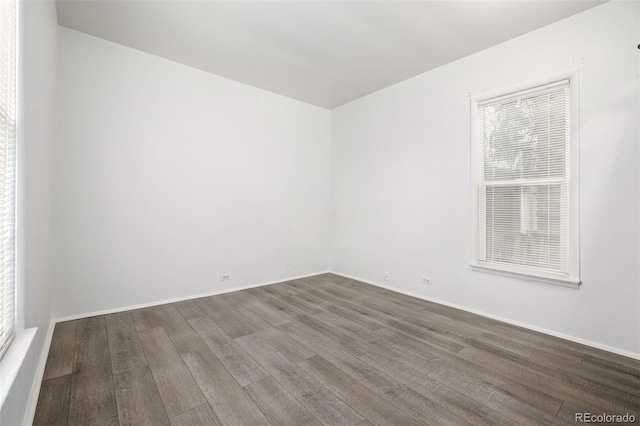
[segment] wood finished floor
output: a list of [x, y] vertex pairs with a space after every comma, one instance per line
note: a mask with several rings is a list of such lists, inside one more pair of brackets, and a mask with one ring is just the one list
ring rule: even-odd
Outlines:
[[640, 361], [566, 341], [331, 274], [214, 296], [56, 324], [37, 406], [34, 425], [269, 425], [456, 425], [460, 424], [495, 425], [574, 424], [576, 412], [640, 415]]

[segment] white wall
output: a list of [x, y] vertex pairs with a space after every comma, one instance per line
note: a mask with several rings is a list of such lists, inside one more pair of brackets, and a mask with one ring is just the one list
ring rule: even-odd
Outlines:
[[32, 387], [39, 389], [40, 378], [38, 369], [45, 343], [51, 317], [52, 259], [52, 203], [53, 147], [55, 123], [55, 89], [57, 17], [55, 3], [48, 1], [21, 1], [20, 19], [21, 37], [21, 61], [18, 79], [21, 93], [19, 108], [20, 131], [18, 135], [18, 191], [22, 198], [18, 199], [18, 245], [20, 262], [16, 271], [18, 283], [18, 329], [37, 327], [37, 331], [28, 353], [0, 412], [0, 424], [9, 426], [28, 423], [22, 420], [29, 409], [26, 405], [35, 403], [37, 392], [32, 392]]
[[[639, 53], [638, 48], [639, 2], [614, 1], [385, 89], [331, 111], [332, 214], [332, 270], [382, 284], [384, 271], [391, 273], [388, 285], [407, 291], [640, 355], [639, 190]], [[576, 290], [470, 271], [470, 96], [489, 94], [571, 70], [580, 70], [581, 199], [581, 288]], [[420, 275], [433, 277], [433, 285], [428, 287], [420, 284]]]
[[[319, 272], [328, 270], [329, 152], [329, 111], [257, 89], [62, 27], [58, 31], [58, 124], [55, 154], [54, 243], [54, 317], [58, 318], [188, 296]], [[232, 273], [231, 281], [220, 282], [221, 273]]]
[[[55, 243], [53, 317], [60, 318], [204, 293], [324, 271], [331, 256], [331, 270], [382, 283], [384, 270], [392, 274], [388, 284], [401, 289], [624, 351], [640, 354], [640, 230], [637, 27], [639, 3], [614, 1], [352, 102], [331, 112], [287, 99], [64, 28], [58, 31], [59, 53], [54, 217]], [[573, 290], [470, 271], [470, 114], [469, 97], [492, 93], [575, 69], [580, 70], [581, 162], [581, 289]], [[432, 277], [435, 284], [426, 288], [418, 282], [422, 274]], [[232, 281], [219, 282], [220, 273], [231, 272]]]

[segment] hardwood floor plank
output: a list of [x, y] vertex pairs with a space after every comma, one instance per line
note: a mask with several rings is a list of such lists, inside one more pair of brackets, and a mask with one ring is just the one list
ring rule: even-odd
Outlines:
[[568, 352], [572, 354], [577, 352], [584, 356], [588, 355], [637, 369], [640, 368], [640, 360], [635, 360], [631, 358], [609, 352], [599, 349], [528, 329], [523, 328], [510, 324], [496, 321], [487, 325], [488, 332], [496, 335], [503, 336], [526, 345], [531, 345], [537, 348], [560, 353]]
[[363, 418], [327, 389], [306, 373], [299, 367], [287, 359], [273, 347], [256, 335], [247, 335], [236, 340], [258, 363], [302, 405], [319, 420], [324, 424], [339, 425], [357, 425]]
[[[406, 350], [399, 346], [394, 350], [389, 342], [381, 340], [373, 334], [363, 329], [358, 329], [357, 325], [346, 322], [338, 330], [343, 331], [389, 356], [388, 360], [367, 362], [394, 378], [411, 389], [425, 396], [443, 408], [464, 420], [470, 423], [487, 425], [491, 424], [507, 426], [513, 423], [495, 411], [423, 375], [440, 365], [425, 360], [415, 353], [408, 354]], [[332, 317], [325, 321], [325, 313], [328, 317], [329, 311], [313, 317], [325, 323], [336, 327], [336, 319]], [[406, 374], [402, 370], [398, 371], [398, 366], [400, 362], [415, 369], [415, 375]], [[353, 333], [349, 333], [348, 329], [353, 329]]]
[[507, 334], [503, 334], [498, 330], [481, 327], [477, 327], [477, 330], [481, 332], [483, 336], [490, 336], [492, 339], [499, 338], [508, 340], [514, 344], [524, 349], [532, 348], [545, 353], [555, 359], [565, 360], [579, 364], [585, 355], [581, 352], [567, 347], [560, 347], [556, 345], [539, 344], [532, 340], [527, 340], [519, 341], [515, 340]]
[[433, 378], [455, 390], [502, 414], [518, 424], [535, 426], [544, 424], [553, 425], [564, 423], [558, 420], [553, 416], [544, 413], [514, 398], [507, 393], [493, 386], [489, 383], [481, 381], [457, 370], [441, 366], [429, 373], [429, 377]]
[[[497, 324], [501, 324], [498, 321], [476, 314], [466, 311], [452, 308], [448, 306], [424, 300], [423, 299], [424, 305], [423, 311], [440, 314], [446, 317], [463, 322], [475, 327], [484, 327], [484, 331], [491, 329]], [[403, 295], [398, 293], [393, 296], [396, 298], [407, 298], [410, 296]]]
[[425, 343], [405, 335], [386, 328], [375, 331], [385, 340], [405, 348], [408, 353], [427, 358], [434, 363], [440, 363], [474, 376], [518, 397], [546, 414], [555, 415], [563, 401], [543, 391], [543, 387], [532, 387], [521, 381], [498, 373], [494, 370], [471, 362], [432, 347]]
[[193, 300], [186, 300], [182, 301], [173, 303], [173, 305], [180, 313], [186, 320], [198, 318], [207, 316], [198, 306], [197, 306]]
[[494, 359], [500, 360], [505, 359], [520, 367], [524, 371], [530, 372], [548, 377], [550, 379], [559, 381], [565, 383], [570, 383], [574, 375], [571, 372], [552, 364], [541, 362], [537, 362], [533, 357], [519, 354], [493, 345], [477, 339], [469, 339], [469, 345], [464, 349], [468, 351], [477, 349], [486, 353], [491, 353]]
[[304, 312], [305, 315], [311, 315], [319, 313], [325, 308], [329, 306], [329, 304], [325, 304], [319, 303], [319, 300], [316, 301], [309, 297], [309, 295], [305, 293], [295, 295], [285, 296], [281, 299], [283, 303], [287, 303], [288, 304], [299, 312]]
[[377, 322], [387, 327], [415, 336], [421, 340], [427, 342], [431, 345], [451, 353], [455, 353], [461, 350], [465, 346], [466, 342], [464, 339], [457, 335], [441, 329], [437, 328], [413, 318], [418, 315], [414, 309], [409, 310], [403, 307], [394, 307], [387, 303], [378, 301], [374, 302], [368, 299], [360, 302], [359, 312], [367, 312], [362, 310], [363, 306], [369, 308], [369, 312], [379, 309], [387, 316], [383, 318], [375, 314], [371, 316], [373, 322]]
[[190, 410], [203, 404], [207, 401], [190, 373], [166, 332], [162, 327], [140, 330], [138, 333], [156, 384], [169, 418]]
[[543, 389], [549, 394], [557, 398], [575, 405], [587, 407], [591, 407], [591, 411], [598, 410], [605, 412], [620, 412], [630, 409], [626, 404], [599, 392], [595, 389], [586, 389], [576, 388], [562, 379], [557, 380], [550, 376], [541, 374], [513, 361], [476, 348], [464, 348], [457, 356], [502, 375], [506, 376], [535, 388]]
[[[335, 300], [344, 300], [338, 296], [322, 291], [322, 288], [314, 285], [304, 284], [309, 288], [297, 289], [295, 293], [281, 298], [302, 309], [308, 315], [313, 315], [335, 304]], [[313, 290], [316, 294], [311, 294]], [[326, 296], [322, 298], [320, 295]]]
[[569, 424], [574, 423], [578, 423], [576, 420], [576, 413], [584, 413], [585, 411], [574, 405], [565, 402], [562, 406], [557, 414], [557, 419], [564, 421]]
[[387, 310], [367, 303], [368, 298], [357, 301], [358, 302], [348, 299], [342, 299], [316, 289], [312, 289], [307, 292], [309, 296], [312, 296], [329, 301], [333, 305], [341, 306], [359, 314], [364, 315], [374, 321], [395, 320], [403, 318], [392, 313]]
[[57, 323], [55, 326], [44, 373], [43, 380], [47, 380], [52, 378], [69, 375], [73, 370], [75, 344], [77, 325], [77, 321], [66, 321], [68, 322]]
[[[613, 389], [625, 392], [636, 396], [635, 400], [640, 400], [640, 396], [638, 391], [640, 388], [640, 378], [638, 375], [621, 373], [612, 369], [603, 369], [599, 365], [586, 362], [576, 362], [563, 357], [555, 356], [549, 353], [532, 347], [519, 344], [505, 338], [488, 334], [484, 334], [480, 339], [483, 344], [487, 344], [505, 351], [509, 351], [517, 356], [531, 361], [531, 363], [547, 366], [552, 366], [553, 369], [562, 371], [558, 374], [566, 374], [572, 377], [579, 375], [581, 380], [586, 380], [588, 384], [596, 381], [605, 388]], [[470, 339], [469, 343], [472, 347], [477, 339]]]
[[407, 414], [348, 375], [321, 357], [317, 355], [299, 364], [303, 369], [344, 401], [357, 412], [375, 424], [386, 425], [414, 425], [423, 423]]
[[43, 381], [41, 386], [33, 423], [34, 426], [55, 426], [67, 424], [72, 376], [68, 374]]
[[113, 374], [118, 373], [147, 365], [147, 361], [129, 312], [122, 312], [108, 315], [105, 318], [109, 348], [111, 359]]
[[[382, 310], [378, 310], [369, 308], [360, 303], [357, 304], [345, 299], [339, 300], [336, 300], [326, 308], [327, 311], [331, 311], [335, 313], [339, 310], [356, 315], [363, 320], [372, 323], [376, 323], [383, 326], [385, 320], [394, 319], [398, 318]], [[324, 295], [316, 290], [314, 290], [309, 292], [309, 296], [322, 298]]]
[[156, 385], [149, 367], [146, 365], [138, 368], [125, 370], [114, 375], [114, 383], [120, 426], [129, 425], [169, 425], [169, 420]]
[[328, 273], [326, 274], [321, 274], [314, 277], [318, 280], [326, 282], [346, 288], [354, 289], [360, 294], [364, 295], [364, 297], [378, 297], [385, 296], [391, 291], [377, 286], [364, 283], [334, 274]]
[[98, 339], [106, 339], [107, 337], [105, 320], [105, 316], [96, 316], [94, 317], [86, 318], [78, 320], [77, 321], [76, 342], [85, 342]]
[[563, 348], [545, 347], [534, 344], [530, 341], [515, 341], [505, 335], [495, 333], [493, 327], [487, 327], [481, 324], [479, 325], [448, 316], [443, 315], [439, 313], [424, 310], [416, 314], [405, 317], [406, 321], [412, 324], [419, 325], [424, 325], [455, 333], [461, 337], [478, 339], [483, 340], [490, 339], [494, 341], [497, 339], [512, 342], [512, 347], [518, 347], [524, 350], [532, 348], [545, 353], [552, 357], [556, 357], [577, 363], [580, 363], [584, 355], [580, 352]]
[[[215, 296], [215, 301], [226, 310], [230, 312], [236, 309], [243, 307], [243, 304], [241, 303], [233, 297], [234, 291], [229, 293], [220, 294]], [[237, 293], [244, 294], [250, 294], [246, 291], [240, 291]]]
[[487, 333], [483, 333], [467, 326], [455, 324], [450, 321], [440, 321], [438, 317], [422, 311], [418, 313], [405, 316], [402, 321], [412, 326], [418, 327], [419, 329], [437, 334], [438, 336], [442, 338], [458, 344], [464, 347], [469, 344], [469, 339], [481, 339], [487, 335]]
[[322, 323], [329, 325], [336, 330], [370, 347], [397, 362], [401, 362], [408, 367], [425, 372], [431, 371], [441, 363], [432, 361], [415, 353], [409, 353], [402, 347], [381, 339], [380, 336], [360, 326], [356, 323], [336, 315], [331, 312], [327, 311], [313, 317]]
[[393, 320], [389, 321], [385, 321], [385, 325], [390, 328], [409, 335], [418, 340], [423, 341], [434, 347], [449, 353], [455, 354], [462, 350], [465, 346], [460, 343], [452, 341], [446, 336], [441, 335], [437, 332], [420, 327], [414, 326], [402, 320]]
[[374, 344], [366, 344], [351, 337], [335, 328], [331, 327], [331, 323], [326, 323], [311, 317], [303, 317], [296, 325], [304, 327], [297, 329], [306, 333], [304, 337], [312, 337], [323, 344], [325, 348], [332, 348], [344, 352], [377, 368], [390, 374], [394, 377], [396, 376], [403, 377], [410, 381], [414, 380], [422, 375], [427, 373], [436, 367], [439, 363], [425, 362], [419, 364], [417, 369], [405, 364], [399, 356], [387, 346], [379, 345], [380, 340], [374, 341]]
[[[637, 371], [635, 372], [640, 372], [640, 360], [617, 354], [593, 347], [588, 346], [569, 341], [571, 347], [584, 353], [585, 357], [588, 356], [606, 361], [612, 364], [616, 364], [627, 367], [629, 369]], [[564, 339], [554, 338], [562, 342]]]
[[[83, 341], [77, 341], [76, 345], [69, 408], [68, 425], [119, 425], [118, 417], [109, 352], [107, 348], [106, 335], [105, 331], [104, 338], [99, 338]], [[104, 317], [101, 321], [93, 321], [85, 323], [94, 330], [87, 330], [84, 336], [95, 335], [101, 336], [99, 322], [104, 326]]]
[[214, 297], [208, 297], [195, 300], [196, 305], [226, 333], [229, 337], [234, 338], [240, 337], [252, 333], [251, 329], [238, 320], [234, 317], [214, 300]]
[[[405, 316], [404, 320], [413, 325], [425, 327], [432, 327], [438, 330], [449, 332], [453, 332], [462, 338], [477, 338], [487, 334], [488, 329], [485, 327], [459, 320], [460, 319], [445, 316], [436, 312], [432, 312], [427, 309]], [[581, 357], [575, 361], [579, 362]]]
[[483, 348], [471, 347], [467, 347], [457, 354], [458, 357], [511, 377], [536, 386], [544, 386], [550, 382], [560, 384], [569, 385], [571, 381], [571, 377], [566, 375], [556, 378], [550, 373], [543, 374], [543, 373], [513, 360], [499, 356], [499, 351], [488, 351]]
[[275, 289], [286, 292], [292, 290], [299, 292], [303, 292], [307, 287], [314, 285], [308, 282], [306, 277], [302, 279], [296, 279], [292, 280], [282, 283], [278, 283], [273, 285]]
[[201, 389], [220, 422], [224, 425], [229, 426], [244, 425], [248, 426], [257, 425], [264, 425], [269, 423], [266, 418], [216, 356], [210, 351], [183, 354], [183, 358], [190, 371]]
[[600, 369], [605, 373], [611, 374], [616, 376], [621, 377], [634, 381], [640, 380], [640, 360], [627, 359], [623, 364], [590, 355], [584, 355], [581, 364], [592, 366]]
[[411, 384], [419, 380], [423, 374], [415, 370], [408, 369], [394, 363], [385, 358], [372, 355], [372, 351], [353, 351], [346, 349], [344, 342], [339, 346], [332, 345], [330, 340], [308, 326], [297, 323], [282, 326], [287, 332], [314, 350], [323, 358], [382, 397], [386, 399], [415, 418], [422, 420], [429, 424], [468, 424], [450, 412], [441, 408], [426, 396], [419, 393], [405, 383]]
[[260, 316], [265, 321], [275, 327], [289, 322], [290, 320], [279, 314], [277, 309], [274, 309], [265, 305], [261, 302], [256, 299], [253, 303], [248, 303], [245, 307]]
[[224, 295], [227, 299], [235, 300], [234, 310], [242, 308], [249, 310], [262, 318], [263, 321], [275, 327], [289, 322], [290, 320], [279, 314], [277, 309], [274, 309], [264, 305], [259, 299], [250, 293], [238, 292], [232, 292]]
[[162, 322], [158, 316], [154, 306], [145, 308], [136, 309], [129, 311], [137, 331], [145, 330], [162, 326]]
[[571, 388], [576, 389], [581, 393], [596, 394], [601, 398], [613, 403], [622, 405], [636, 412], [640, 412], [640, 388], [631, 389], [617, 385], [610, 385], [602, 381], [580, 376], [574, 376], [571, 384]]
[[238, 307], [233, 310], [232, 315], [239, 320], [244, 324], [251, 329], [252, 333], [250, 334], [265, 332], [276, 328], [268, 323], [263, 321], [261, 317], [249, 309], [242, 307]]
[[222, 426], [222, 424], [210, 407], [209, 404], [204, 404], [184, 413], [174, 417], [171, 420], [171, 426]]
[[285, 333], [278, 329], [272, 329], [256, 334], [264, 339], [290, 361], [296, 363], [309, 358], [315, 355], [315, 353]]
[[290, 426], [309, 425], [321, 425], [321, 423], [310, 413], [294, 398], [271, 377], [266, 377], [245, 387], [245, 391], [255, 403], [265, 414], [268, 420], [274, 425]]
[[315, 353], [280, 330], [262, 321], [260, 317], [251, 311], [244, 308], [234, 310], [233, 315], [251, 328], [254, 332], [265, 340], [288, 359], [294, 363], [307, 359], [316, 354]]
[[286, 282], [278, 283], [266, 286], [261, 287], [257, 287], [247, 290], [247, 292], [262, 300], [265, 298], [281, 298], [281, 297], [297, 293], [296, 287], [297, 285], [292, 281], [288, 281]]
[[366, 298], [367, 302], [387, 309], [392, 309], [400, 314], [411, 315], [424, 310], [425, 306], [425, 301], [414, 297], [391, 291], [383, 295]]
[[418, 381], [408, 384], [410, 388], [429, 399], [443, 409], [451, 413], [470, 424], [479, 425], [512, 426], [514, 423], [501, 412], [481, 403], [458, 391], [427, 376], [423, 376]]
[[[289, 300], [285, 300], [284, 298], [289, 296], [284, 296], [281, 298], [272, 298], [264, 301], [265, 305], [266, 305], [273, 309], [278, 311], [281, 315], [285, 317], [291, 321], [295, 321], [299, 316], [304, 316], [310, 314], [302, 308], [293, 303]], [[313, 312], [318, 313], [322, 312], [318, 309], [314, 309]]]
[[199, 318], [188, 321], [197, 333], [211, 350], [225, 366], [242, 387], [268, 376], [268, 375], [251, 357], [210, 318]]
[[179, 312], [173, 305], [162, 305], [153, 308], [164, 329], [178, 352], [182, 354], [189, 352], [208, 349], [206, 345], [183, 316]]
[[383, 324], [374, 321], [368, 318], [367, 314], [363, 314], [354, 312], [344, 307], [335, 305], [327, 308], [325, 312], [329, 312], [337, 316], [341, 317], [362, 328], [369, 331], [374, 331], [379, 329], [383, 327]]
[[351, 288], [348, 286], [333, 283], [331, 280], [325, 280], [319, 279], [315, 277], [310, 277], [306, 279], [305, 278], [304, 282], [316, 285], [319, 288], [326, 292], [345, 299], [356, 300], [364, 299], [372, 296], [371, 294]]

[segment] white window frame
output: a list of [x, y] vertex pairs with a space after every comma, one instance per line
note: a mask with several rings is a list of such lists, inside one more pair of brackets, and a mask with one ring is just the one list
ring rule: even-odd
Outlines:
[[2, 274], [9, 289], [6, 290], [10, 298], [4, 301], [10, 303], [8, 311], [1, 310], [2, 320], [8, 328], [8, 332], [0, 342], [0, 362], [11, 345], [17, 333], [19, 324], [17, 318], [18, 312], [17, 301], [18, 291], [16, 278], [17, 274], [17, 204], [18, 200], [17, 185], [17, 162], [18, 136], [17, 132], [18, 122], [18, 84], [19, 36], [20, 2], [16, 0], [4, 3], [4, 7], [13, 8], [14, 32], [7, 37], [12, 41], [13, 62], [10, 63], [12, 71], [8, 71], [13, 81], [13, 93], [10, 97], [13, 101], [13, 105], [8, 105], [9, 109], [5, 111], [0, 111], [0, 119], [11, 123], [11, 131], [13, 137], [9, 136], [8, 158], [9, 172], [5, 171], [9, 183], [13, 187], [5, 194], [6, 188], [2, 188], [2, 195], [7, 198], [2, 200], [3, 206], [8, 210], [2, 220], [10, 229], [2, 229], [8, 236], [3, 238], [2, 243], [7, 259], [8, 265], [3, 266]]
[[[581, 284], [580, 280], [579, 197], [579, 178], [580, 174], [579, 163], [579, 71], [573, 71], [521, 85], [506, 90], [471, 97], [471, 207], [471, 259], [470, 266], [473, 271], [486, 272], [554, 285], [576, 288]], [[564, 274], [551, 272], [533, 271], [522, 268], [479, 262], [479, 208], [478, 149], [479, 145], [478, 132], [480, 124], [478, 118], [478, 107], [485, 101], [522, 93], [558, 82], [563, 80], [569, 80], [570, 102], [570, 141], [569, 216], [570, 220], [569, 241], [569, 274]]]
[[[38, 327], [25, 328], [24, 301], [26, 297], [24, 283], [24, 169], [24, 134], [21, 130], [24, 122], [22, 101], [24, 90], [24, 83], [22, 77], [24, 70], [24, 38], [25, 2], [21, 0], [16, 0], [16, 117], [15, 125], [16, 129], [16, 170], [15, 229], [16, 237], [15, 280], [16, 284], [15, 295], [15, 331], [13, 340], [0, 361], [0, 407], [4, 406], [24, 364], [29, 355], [37, 333]], [[31, 424], [33, 418], [29, 419], [29, 413], [27, 412], [21, 424]], [[49, 328], [51, 334], [53, 328], [53, 324]], [[35, 405], [36, 401], [30, 401]]]

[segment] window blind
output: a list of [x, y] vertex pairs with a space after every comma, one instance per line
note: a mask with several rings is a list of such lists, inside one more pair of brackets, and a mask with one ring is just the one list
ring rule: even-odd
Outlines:
[[569, 223], [570, 179], [570, 92], [569, 81], [565, 80], [541, 87], [478, 103], [478, 264], [504, 270], [539, 275], [569, 276], [570, 271]]
[[4, 354], [13, 337], [15, 330], [15, 224], [16, 146], [16, 31], [17, 0], [1, 0], [0, 5], [0, 357]]

